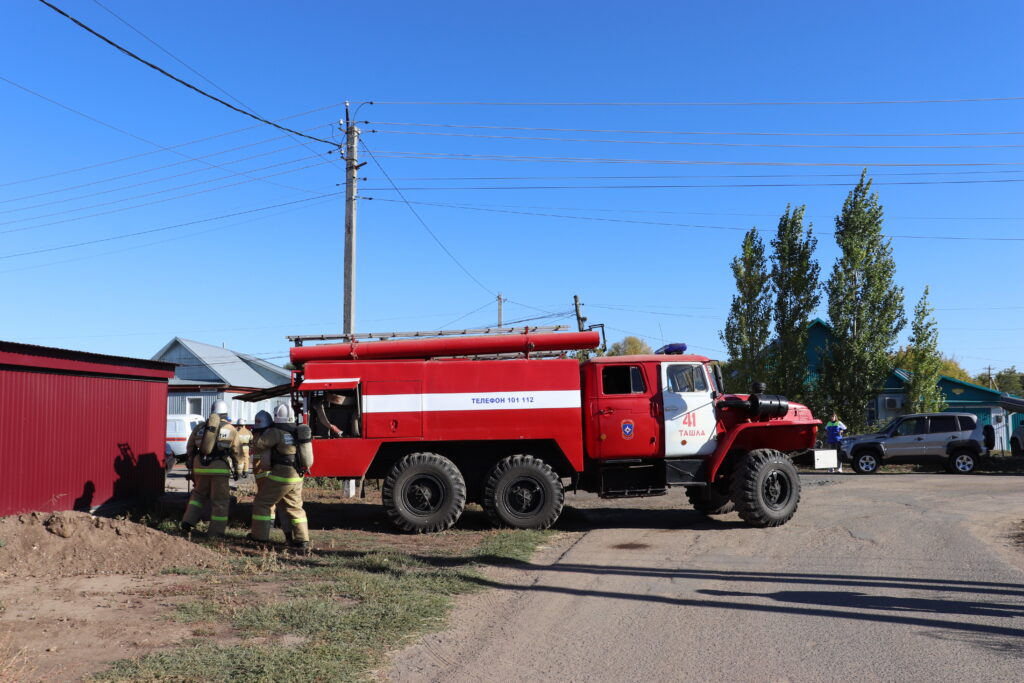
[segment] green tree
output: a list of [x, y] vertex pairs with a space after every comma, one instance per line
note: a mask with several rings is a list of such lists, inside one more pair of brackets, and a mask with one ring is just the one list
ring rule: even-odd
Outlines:
[[608, 356], [638, 355], [649, 354], [653, 352], [650, 346], [644, 341], [638, 337], [634, 336], [626, 336], [622, 341], [613, 343], [609, 348], [607, 352]]
[[990, 374], [988, 370], [975, 376], [971, 381], [980, 385], [993, 388], [999, 391], [1019, 396], [1024, 394], [1024, 383], [1021, 374], [1014, 365], [1003, 369], [994, 374]]
[[833, 334], [823, 365], [823, 390], [831, 407], [855, 433], [866, 428], [866, 407], [869, 400], [879, 392], [891, 367], [891, 351], [899, 333], [905, 325], [903, 289], [894, 283], [895, 266], [890, 240], [883, 235], [883, 211], [876, 193], [871, 193], [871, 182], [865, 169], [858, 184], [849, 194], [837, 219], [835, 237], [841, 253], [834, 265], [826, 287], [829, 321]]
[[954, 356], [948, 356], [942, 355], [942, 367], [941, 374], [967, 382], [974, 382], [967, 370], [962, 367]]
[[1024, 392], [1024, 386], [1022, 386], [1022, 379], [1021, 374], [1014, 365], [995, 374], [995, 381], [999, 391], [1019, 396]]
[[752, 228], [743, 238], [740, 254], [732, 259], [731, 266], [737, 292], [733, 297], [725, 327], [719, 335], [728, 353], [728, 360], [725, 367], [726, 390], [742, 392], [748, 390], [753, 381], [766, 381], [766, 362], [771, 316], [769, 281], [764, 245], [756, 229]]
[[770, 281], [774, 302], [773, 311], [774, 337], [768, 382], [770, 392], [784, 395], [793, 400], [804, 402], [810, 392], [808, 381], [809, 370], [807, 357], [808, 324], [820, 301], [819, 279], [820, 267], [814, 257], [817, 240], [813, 235], [811, 224], [804, 231], [803, 222], [805, 207], [801, 206], [792, 210], [789, 205], [780, 219], [776, 235], [772, 242]]
[[939, 412], [946, 408], [946, 401], [938, 383], [943, 367], [943, 356], [938, 350], [938, 334], [937, 323], [932, 315], [933, 311], [928, 302], [929, 289], [926, 285], [923, 295], [915, 307], [909, 343], [905, 353], [905, 363], [904, 368], [910, 375], [905, 392], [904, 413]]

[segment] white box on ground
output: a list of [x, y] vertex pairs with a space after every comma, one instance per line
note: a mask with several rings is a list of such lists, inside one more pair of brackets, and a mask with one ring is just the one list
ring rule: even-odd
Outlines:
[[832, 469], [838, 467], [838, 452], [834, 449], [814, 449], [814, 469]]

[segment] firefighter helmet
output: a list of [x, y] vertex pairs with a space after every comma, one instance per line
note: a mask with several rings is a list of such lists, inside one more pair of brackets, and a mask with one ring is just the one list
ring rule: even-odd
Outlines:
[[222, 418], [226, 418], [228, 414], [228, 407], [226, 401], [222, 400], [218, 400], [213, 403], [211, 414], [219, 414]]
[[282, 403], [276, 407], [274, 413], [274, 423], [285, 423], [289, 424], [295, 421], [294, 413], [290, 405]]
[[265, 410], [259, 410], [254, 417], [254, 429], [265, 429], [271, 426], [273, 422], [273, 419], [269, 412]]

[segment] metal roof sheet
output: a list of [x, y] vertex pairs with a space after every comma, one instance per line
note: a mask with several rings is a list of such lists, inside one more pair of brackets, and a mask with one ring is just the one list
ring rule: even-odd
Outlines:
[[[251, 367], [250, 363], [257, 364], [266, 371], [279, 373], [282, 381], [290, 381], [290, 372], [260, 359], [225, 348], [215, 346], [192, 340], [176, 337], [156, 354], [154, 358], [162, 357], [170, 351], [177, 342], [196, 357], [208, 370], [221, 379], [225, 385], [259, 389], [273, 387], [276, 383], [269, 380]], [[201, 383], [191, 379], [182, 381], [182, 383], [195, 384]]]

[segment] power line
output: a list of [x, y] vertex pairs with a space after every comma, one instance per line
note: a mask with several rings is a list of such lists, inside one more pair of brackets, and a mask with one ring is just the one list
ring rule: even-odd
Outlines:
[[606, 139], [500, 135], [472, 133], [459, 133], [428, 131], [405, 131], [370, 129], [369, 133], [402, 135], [435, 136], [521, 141], [570, 142], [600, 144], [663, 145], [690, 146], [762, 148], [840, 149], [881, 149], [904, 150], [937, 149], [981, 149], [1004, 148], [1022, 148], [1023, 144], [961, 145], [844, 145], [749, 143], [673, 140], [667, 141]]
[[[518, 209], [531, 209], [565, 211], [583, 211], [609, 213], [628, 213], [674, 215], [732, 216], [739, 217], [766, 217], [775, 218], [779, 217], [779, 213], [745, 213], [674, 211], [627, 208], [628, 209], [609, 209], [586, 207], [577, 207], [499, 204], [461, 204], [447, 203], [446, 206], [465, 208], [495, 208]], [[886, 219], [905, 220], [1024, 220], [1024, 216], [1012, 217], [979, 217], [957, 216], [897, 216], [886, 214]], [[805, 214], [805, 218], [833, 219], [835, 215], [817, 215]]]
[[487, 287], [478, 279], [462, 264], [429, 227], [412, 205], [405, 197], [402, 191], [394, 182], [371, 150], [360, 140], [363, 147], [399, 196], [416, 218], [422, 226], [440, 247], [462, 271], [482, 289], [492, 295], [497, 294]]
[[494, 303], [493, 300], [489, 300], [479, 307], [469, 312], [464, 314], [445, 324], [441, 325], [439, 329], [446, 329], [450, 326], [490, 306]]
[[564, 128], [548, 127], [505, 126], [435, 123], [389, 122], [363, 121], [367, 125], [384, 125], [418, 127], [501, 130], [556, 132], [572, 132], [632, 134], [697, 135], [744, 136], [781, 136], [804, 137], [930, 137], [965, 136], [1024, 135], [1024, 131], [962, 132], [930, 133], [845, 133], [823, 132], [744, 132], [656, 130]]
[[989, 166], [1021, 166], [1024, 162], [967, 162], [887, 163], [806, 162], [694, 160], [603, 158], [579, 157], [561, 157], [457, 153], [443, 153], [396, 151], [389, 150], [377, 152], [381, 156], [404, 158], [504, 161], [543, 162], [556, 163], [590, 163], [717, 166], [751, 166], [846, 167], [966, 167]]
[[[769, 183], [747, 184], [702, 184], [616, 185], [545, 185], [523, 186], [479, 186], [405, 187], [405, 191], [428, 190], [432, 191], [451, 190], [529, 190], [602, 189], [668, 189], [735, 188], [804, 187], [849, 186], [849, 183], [835, 182], [837, 183]], [[956, 184], [1013, 183], [1024, 182], [1024, 179], [988, 179], [982, 180], [905, 181], [885, 181], [873, 183], [873, 185], [933, 185]], [[367, 191], [390, 191], [390, 188], [362, 188]]]
[[[172, 147], [167, 147], [100, 120], [41, 94], [4, 77], [0, 76], [1, 80], [41, 99], [93, 122], [132, 138], [158, 148], [163, 151], [170, 152], [191, 161], [197, 161], [213, 168], [217, 168], [247, 177], [244, 173], [236, 173], [220, 166], [206, 161], [201, 158], [192, 157], [177, 150]], [[301, 188], [265, 181], [269, 184], [292, 190], [307, 192], [313, 192]]]
[[[148, 180], [120, 186], [100, 191], [95, 191], [72, 197], [67, 197], [25, 206], [1, 210], [0, 214], [5, 214], [61, 204], [94, 197], [152, 184], [209, 171], [207, 168], [200, 168]], [[275, 154], [305, 145], [296, 144], [281, 148], [242, 158], [224, 162], [225, 165], [238, 163]], [[283, 163], [292, 163], [303, 160], [311, 159], [320, 156], [315, 154]], [[0, 201], [1, 204], [24, 200], [31, 197], [24, 197]], [[61, 190], [54, 190], [39, 194], [48, 195], [68, 191], [69, 187]], [[110, 182], [110, 178], [85, 184], [92, 185]], [[246, 169], [250, 173], [260, 171], [273, 166], [267, 166], [262, 168]], [[164, 192], [191, 186], [187, 185], [161, 190], [158, 192]], [[217, 180], [233, 177], [229, 175], [201, 182], [213, 182]], [[137, 196], [117, 201], [126, 201]], [[145, 172], [141, 172], [128, 175], [137, 175]]]
[[[8, 225], [47, 218], [125, 202], [221, 181], [235, 176], [229, 175], [162, 189], [103, 202], [63, 210], [45, 214], [0, 222], [0, 226]], [[317, 154], [306, 157], [285, 161], [249, 170], [249, 172], [256, 172], [318, 158]], [[228, 188], [253, 181], [244, 180], [218, 187], [210, 188], [206, 191], [211, 191]], [[61, 200], [55, 203], [74, 201], [91, 195]], [[289, 173], [312, 167], [305, 166], [298, 169], [292, 169]], [[191, 196], [197, 193], [190, 193], [179, 197]], [[18, 211], [23, 209], [15, 209], [12, 211]], [[268, 174], [272, 176], [281, 174]], [[8, 231], [0, 231], [1, 234]]]
[[[833, 186], [848, 187], [849, 183], [837, 182], [833, 183], [764, 183], [732, 184], [668, 184], [646, 185], [639, 184], [627, 185], [623, 184], [595, 185], [538, 185], [524, 186], [520, 185], [498, 186], [463, 186], [405, 187], [404, 191], [450, 191], [465, 190], [469, 191], [494, 190], [577, 190], [594, 189], [598, 190], [609, 189], [695, 189], [718, 188], [759, 188], [782, 187], [824, 187]], [[984, 180], [905, 181], [885, 181], [872, 183], [874, 185], [927, 185], [1024, 183], [1024, 179], [988, 179]], [[367, 191], [391, 191], [391, 188], [371, 188], [362, 188]]]
[[368, 104], [382, 105], [451, 106], [459, 105], [482, 106], [502, 106], [523, 107], [527, 106], [550, 107], [627, 107], [631, 106], [642, 107], [699, 107], [722, 106], [771, 106], [840, 105], [917, 104], [955, 103], [1018, 101], [1024, 100], [1024, 97], [992, 97], [990, 98], [959, 98], [937, 99], [897, 100], [831, 101], [784, 101], [710, 102], [532, 102], [492, 101], [373, 101]]
[[[319, 162], [299, 168], [284, 171], [216, 187], [183, 194], [161, 199], [82, 216], [64, 219], [36, 225], [16, 228], [0, 231], [0, 234], [25, 231], [97, 217], [157, 204], [242, 185], [254, 181], [300, 171], [306, 169], [324, 165], [329, 162]], [[10, 221], [0, 225], [4, 225], [21, 221]], [[103, 203], [107, 205], [120, 202], [118, 201]], [[150, 196], [160, 192], [153, 192], [143, 196]]]
[[[0, 204], [4, 204], [32, 199], [105, 183], [136, 176], [189, 163], [191, 159], [174, 162], [119, 175], [100, 179], [56, 189], [0, 200]], [[197, 156], [197, 160], [225, 154], [274, 141], [289, 138], [286, 134], [275, 137], [203, 155]], [[207, 171], [212, 167], [204, 167], [130, 185], [124, 186], [118, 189], [125, 189]], [[293, 145], [234, 160], [223, 162], [225, 166], [293, 149], [300, 145]], [[113, 189], [92, 194], [97, 195], [117, 190]], [[57, 203], [69, 200], [58, 200], [50, 203]], [[32, 207], [22, 207], [14, 210], [20, 210]], [[48, 204], [38, 204], [43, 206]]]
[[[731, 231], [741, 231], [745, 232], [749, 229], [732, 226], [706, 225], [702, 224], [688, 224], [640, 220], [544, 213], [495, 209], [476, 208], [463, 205], [449, 204], [430, 202], [411, 202], [422, 205], [519, 215], [601, 222], [647, 225], [669, 227], [679, 227]], [[989, 237], [972, 235], [968, 236], [944, 236], [888, 234], [888, 238], [981, 241], [993, 241], [1024, 242], [1024, 237]], [[363, 197], [363, 199], [398, 203], [399, 200], [379, 198]], [[832, 232], [818, 232], [819, 235], [832, 235]], [[759, 232], [774, 232], [773, 230], [759, 229]]]
[[260, 220], [264, 220], [300, 209], [312, 206], [334, 199], [334, 195], [328, 195], [318, 200], [314, 198], [308, 203], [279, 211], [201, 230], [165, 239], [153, 241], [98, 253], [88, 254], [72, 258], [25, 266], [0, 271], [0, 275], [27, 270], [31, 270], [96, 258], [138, 249], [145, 249], [157, 245], [188, 238], [216, 231], [230, 228]]
[[124, 233], [104, 238], [16, 253], [0, 255], [0, 260], [23, 256], [45, 253], [117, 240], [189, 226], [258, 212], [301, 203], [336, 195], [337, 194], [323, 194], [317, 197], [305, 198], [258, 208], [235, 212], [218, 216], [181, 223], [162, 227], [128, 233]]
[[[93, 0], [94, 3], [113, 16], [143, 38], [179, 63], [223, 93], [228, 97], [243, 107], [255, 113], [255, 109], [232, 95], [222, 87], [200, 72], [173, 54], [140, 30], [97, 0]], [[299, 139], [300, 143], [312, 152], [320, 154], [306, 143]], [[339, 166], [332, 161], [332, 165]]]
[[337, 143], [306, 134], [278, 124], [227, 102], [184, 80], [177, 77], [156, 65], [139, 56], [84, 24], [64, 11], [45, 0], [38, 1], [121, 52], [180, 84], [236, 112], [260, 122], [291, 134], [339, 148]]
[[[532, 176], [438, 176], [394, 177], [395, 180], [412, 181], [528, 180], [599, 180], [678, 179], [693, 178], [702, 179], [765, 178], [771, 179], [780, 178], [825, 178], [830, 177], [859, 178], [860, 173], [852, 171], [841, 173], [754, 174], [688, 174], [628, 175], [592, 175], [576, 176], [554, 175]], [[950, 171], [915, 171], [890, 173], [882, 172], [873, 172], [871, 177], [902, 176], [934, 176], [993, 174], [1022, 174], [1024, 170], [1001, 170]]]
[[[224, 137], [259, 128], [261, 125], [254, 125], [233, 130], [164, 147], [140, 153], [76, 168], [63, 170], [40, 176], [0, 183], [0, 187], [4, 187], [47, 179], [58, 176], [79, 172], [156, 154], [162, 151], [167, 151]], [[337, 103], [280, 118], [278, 121], [289, 120], [341, 106]], [[225, 151], [233, 151], [244, 147], [280, 139], [286, 136], [279, 136], [259, 142], [231, 149]], [[86, 115], [47, 98], [43, 98], [50, 102], [82, 116]], [[41, 98], [42, 96], [6, 79], [0, 79], [5, 81]], [[305, 129], [306, 131], [313, 130], [320, 127], [334, 124], [323, 124], [319, 126]], [[149, 141], [142, 140], [150, 145]], [[98, 123], [102, 122], [92, 119]]]

